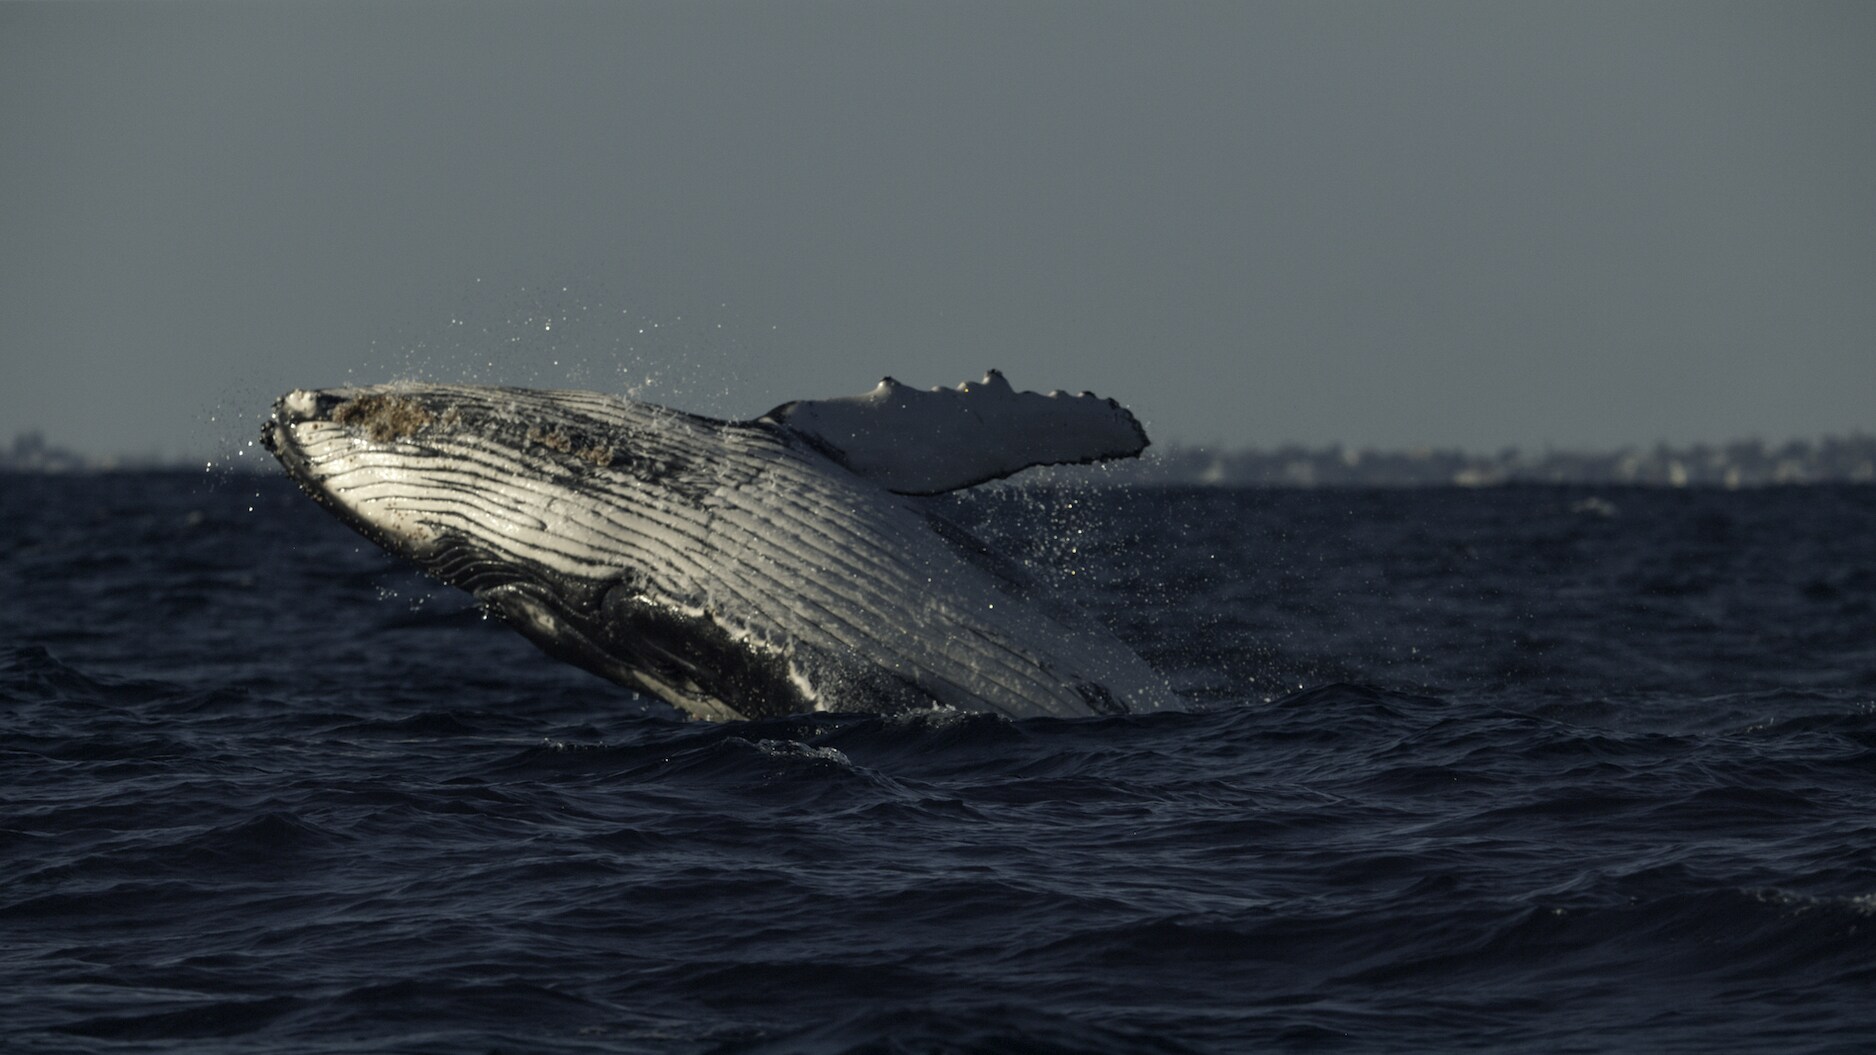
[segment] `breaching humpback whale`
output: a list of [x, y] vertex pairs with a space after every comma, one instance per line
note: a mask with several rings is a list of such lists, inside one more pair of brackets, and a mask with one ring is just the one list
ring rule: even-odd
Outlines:
[[1161, 677], [1092, 619], [1066, 606], [920, 498], [1007, 476], [1029, 466], [1136, 456], [1149, 442], [1137, 420], [1116, 402], [1089, 394], [1018, 392], [995, 370], [981, 382], [923, 392], [888, 378], [862, 396], [787, 403], [752, 421], [722, 421], [606, 394], [480, 386], [399, 384], [293, 392], [277, 400], [261, 438], [307, 494], [378, 545], [467, 591], [546, 652], [704, 719], [740, 719], [815, 710], [877, 712], [942, 707], [1024, 716], [1075, 716], [1158, 710], [1174, 702]]

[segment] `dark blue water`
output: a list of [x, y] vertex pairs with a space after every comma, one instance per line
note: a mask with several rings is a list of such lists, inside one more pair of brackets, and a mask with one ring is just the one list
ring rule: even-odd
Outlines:
[[694, 724], [543, 656], [452, 593], [402, 570], [277, 479], [156, 475], [0, 478], [0, 1047], [7, 1051], [604, 1052], [1870, 1051], [1876, 1036], [1876, 487], [1707, 492], [1625, 490], [988, 492], [953, 504], [955, 515], [1042, 567], [1105, 617], [1205, 711], [1119, 719], [1008, 721], [988, 716], [816, 717], [721, 726]]

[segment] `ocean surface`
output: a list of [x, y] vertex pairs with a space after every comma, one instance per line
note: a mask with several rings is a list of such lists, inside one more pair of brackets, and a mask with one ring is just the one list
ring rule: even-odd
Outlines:
[[272, 475], [152, 474], [0, 477], [0, 1050], [92, 1052], [1867, 1052], [1876, 1049], [1876, 486], [1741, 491], [1545, 488], [1318, 491], [991, 488], [944, 502], [950, 513], [1096, 611], [1193, 702], [1191, 713], [1068, 721], [947, 714], [699, 724], [544, 656], [454, 592], [401, 567]]

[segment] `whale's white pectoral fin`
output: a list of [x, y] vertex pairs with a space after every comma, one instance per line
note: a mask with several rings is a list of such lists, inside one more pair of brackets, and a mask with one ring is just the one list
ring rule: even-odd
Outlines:
[[794, 430], [859, 476], [902, 494], [937, 494], [1004, 477], [1031, 466], [1089, 462], [1137, 456], [1150, 442], [1137, 419], [1117, 402], [1091, 394], [1015, 392], [1000, 372], [992, 370], [979, 382], [921, 391], [888, 377], [865, 395], [790, 402], [774, 409], [760, 419]]

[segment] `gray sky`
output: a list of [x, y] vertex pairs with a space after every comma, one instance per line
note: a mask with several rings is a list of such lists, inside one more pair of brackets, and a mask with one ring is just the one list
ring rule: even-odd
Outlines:
[[721, 415], [754, 415], [785, 399], [861, 392], [886, 373], [916, 385], [952, 384], [1000, 365], [1018, 387], [1092, 389], [1134, 406], [1159, 442], [1573, 447], [1876, 430], [1876, 4], [1775, 2], [1359, 3], [765, 3], [4, 3], [0, 20], [0, 444], [27, 427], [80, 452], [208, 456], [240, 449], [280, 390], [404, 377], [604, 388]]

